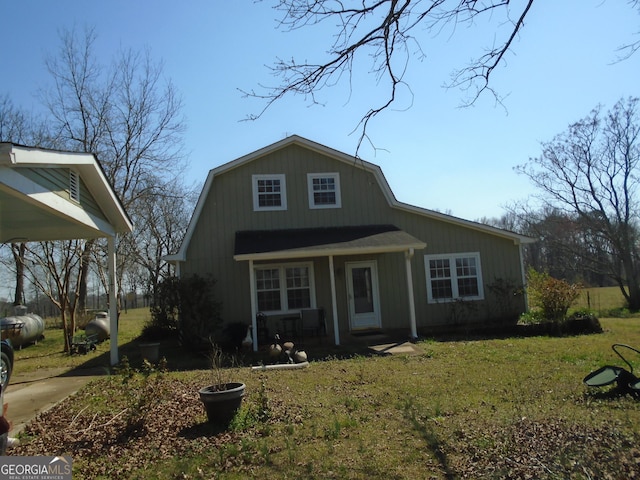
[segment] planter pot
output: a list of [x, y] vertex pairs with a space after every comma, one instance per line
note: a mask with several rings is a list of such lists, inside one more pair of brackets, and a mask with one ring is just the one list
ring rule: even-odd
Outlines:
[[160, 342], [146, 342], [139, 344], [140, 352], [142, 358], [147, 360], [152, 363], [156, 364], [159, 360], [159, 354]]
[[207, 386], [199, 390], [199, 395], [207, 414], [208, 421], [224, 427], [227, 427], [240, 407], [245, 390], [245, 383], [232, 382], [227, 384]]

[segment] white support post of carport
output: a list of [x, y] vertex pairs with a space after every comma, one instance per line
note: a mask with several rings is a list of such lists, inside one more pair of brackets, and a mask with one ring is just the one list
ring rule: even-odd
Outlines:
[[258, 351], [257, 319], [256, 291], [255, 290], [255, 275], [253, 263], [253, 260], [249, 259], [249, 269], [250, 291], [250, 300], [252, 320], [251, 321], [252, 329], [253, 351], [256, 352]]
[[337, 307], [337, 300], [335, 280], [334, 264], [332, 255], [329, 255], [328, 260], [329, 260], [330, 282], [331, 288], [332, 310], [333, 321], [334, 335], [335, 344], [336, 346], [340, 345], [340, 340], [339, 327]]
[[411, 262], [414, 255], [414, 249], [412, 248], [405, 252], [406, 273], [407, 277], [407, 288], [409, 303], [410, 322], [411, 332], [411, 339], [418, 339], [417, 330], [417, 324], [416, 319], [415, 304], [413, 284]]
[[117, 289], [116, 262], [115, 236], [108, 236], [108, 277], [109, 299], [110, 334], [110, 362], [113, 367], [119, 363], [118, 338], [118, 316], [117, 299], [116, 295]]

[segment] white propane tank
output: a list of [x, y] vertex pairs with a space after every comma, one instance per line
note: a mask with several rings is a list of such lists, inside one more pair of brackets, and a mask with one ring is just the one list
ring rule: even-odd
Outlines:
[[98, 312], [95, 316], [95, 318], [88, 322], [85, 328], [85, 333], [87, 336], [96, 335], [99, 342], [105, 341], [106, 339], [110, 337], [110, 320], [107, 312]]
[[14, 347], [21, 347], [28, 344], [35, 343], [44, 337], [45, 324], [43, 319], [38, 315], [30, 313], [26, 313], [26, 307], [22, 306], [16, 306], [16, 315], [8, 317], [0, 318], [0, 325], [3, 332], [3, 338], [6, 336], [10, 339]]

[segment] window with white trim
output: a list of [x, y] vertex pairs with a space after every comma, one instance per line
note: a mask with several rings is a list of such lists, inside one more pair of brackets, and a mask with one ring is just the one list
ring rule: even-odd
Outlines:
[[309, 208], [313, 209], [332, 208], [341, 208], [340, 182], [339, 173], [307, 173], [308, 185]]
[[313, 263], [304, 263], [300, 264], [272, 265], [255, 267], [255, 274], [257, 305], [258, 311], [267, 312], [277, 312], [281, 313], [300, 310], [306, 308], [312, 308], [315, 304], [315, 296], [313, 268]]
[[470, 253], [435, 255], [428, 255], [424, 256], [427, 281], [427, 294], [429, 303], [447, 302], [460, 299], [467, 300], [482, 300], [484, 296], [479, 252]]
[[261, 174], [259, 175], [252, 175], [253, 199], [254, 211], [271, 210], [287, 210], [286, 187], [285, 174]]

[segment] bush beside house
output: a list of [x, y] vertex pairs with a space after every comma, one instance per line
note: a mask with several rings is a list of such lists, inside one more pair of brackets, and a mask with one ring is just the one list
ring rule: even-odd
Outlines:
[[158, 340], [178, 334], [182, 344], [191, 347], [205, 347], [210, 345], [210, 339], [218, 333], [223, 322], [220, 314], [222, 303], [216, 300], [214, 293], [215, 280], [211, 277], [206, 277], [195, 275], [182, 277], [169, 277], [159, 284], [155, 301], [151, 308], [151, 319], [142, 331], [142, 337], [148, 340]]

